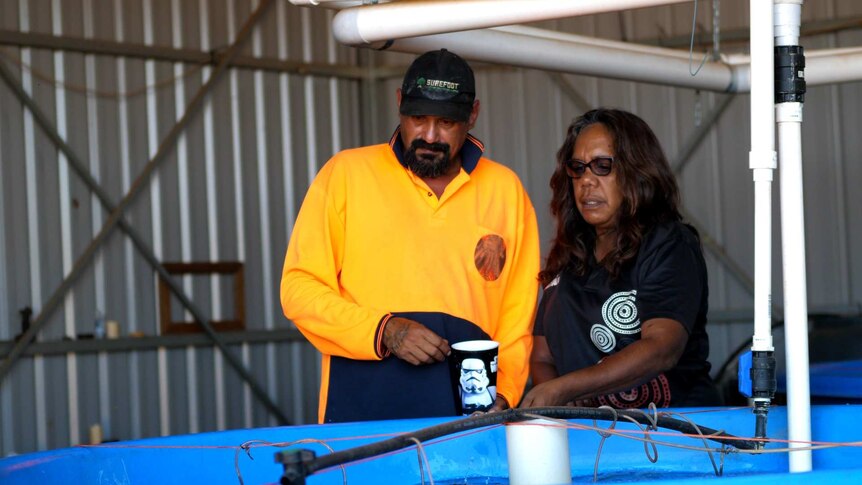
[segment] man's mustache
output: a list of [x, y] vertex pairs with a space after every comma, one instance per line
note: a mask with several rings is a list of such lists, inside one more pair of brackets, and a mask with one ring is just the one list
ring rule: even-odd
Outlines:
[[418, 138], [411, 141], [411, 149], [415, 150], [420, 148], [435, 151], [446, 153], [448, 154], [449, 150], [449, 145], [444, 143], [430, 143]]

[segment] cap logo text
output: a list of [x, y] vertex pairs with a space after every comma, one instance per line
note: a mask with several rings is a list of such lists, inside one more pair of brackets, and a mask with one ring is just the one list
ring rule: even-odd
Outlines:
[[441, 80], [427, 79], [421, 77], [416, 80], [417, 88], [457, 93], [460, 83]]

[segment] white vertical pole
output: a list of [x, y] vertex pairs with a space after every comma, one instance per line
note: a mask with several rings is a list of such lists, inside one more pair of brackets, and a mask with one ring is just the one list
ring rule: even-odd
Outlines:
[[[783, 269], [784, 279], [784, 308], [788, 414], [787, 418], [790, 444], [791, 448], [806, 447], [811, 440], [811, 427], [808, 340], [808, 316], [806, 282], [802, 155], [801, 144], [802, 102], [798, 101], [780, 102], [776, 104], [779, 144]], [[775, 41], [777, 46], [798, 46], [802, 0], [775, 0]], [[790, 472], [806, 472], [812, 469], [811, 450], [789, 453]]]
[[754, 298], [755, 328], [752, 351], [774, 351], [771, 331], [771, 234], [772, 230], [771, 209], [771, 185], [773, 178], [773, 170], [777, 167], [774, 134], [773, 43], [772, 0], [751, 0], [750, 10], [751, 18], [751, 148], [749, 156], [749, 163], [753, 173], [755, 195], [755, 232], [755, 294]]
[[773, 25], [772, 20], [773, 0], [750, 0], [751, 98], [751, 150], [749, 156], [749, 165], [753, 172], [754, 188], [754, 263], [755, 282], [754, 297], [754, 333], [752, 341], [752, 395], [754, 403], [755, 433], [756, 438], [765, 438], [767, 434], [767, 415], [775, 390], [775, 366], [773, 340], [771, 330], [771, 309], [772, 299], [771, 285], [772, 207], [771, 203], [773, 172], [777, 165], [774, 134], [774, 90]]

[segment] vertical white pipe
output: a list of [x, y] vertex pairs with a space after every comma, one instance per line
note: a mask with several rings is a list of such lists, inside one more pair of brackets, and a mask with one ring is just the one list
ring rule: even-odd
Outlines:
[[534, 419], [529, 421], [507, 424], [505, 428], [509, 481], [513, 485], [557, 485], [571, 483], [571, 471], [567, 423], [546, 419]]
[[[776, 105], [776, 117], [778, 124], [780, 175], [784, 300], [787, 398], [788, 406], [788, 429], [791, 448], [807, 447], [811, 439], [808, 339], [808, 316], [806, 283], [802, 153], [801, 142], [802, 102], [784, 102]], [[788, 46], [798, 45], [802, 0], [775, 0], [775, 45]], [[810, 450], [789, 453], [790, 472], [806, 472], [812, 470], [812, 458]]]
[[[780, 179], [783, 265], [784, 270], [784, 295], [786, 376], [788, 412], [787, 416], [790, 448], [806, 447], [811, 440], [811, 429], [808, 340], [808, 316], [806, 282], [804, 216], [801, 144], [802, 103], [782, 103], [777, 106], [780, 165], [779, 175]], [[791, 472], [801, 472], [810, 471], [812, 466], [811, 450], [794, 452], [789, 455]]]
[[751, 47], [751, 150], [749, 156], [749, 165], [753, 171], [755, 208], [754, 221], [754, 236], [755, 278], [753, 351], [774, 351], [771, 331], [771, 243], [772, 224], [771, 215], [771, 187], [776, 161], [774, 134], [774, 77], [772, 1], [750, 0]]

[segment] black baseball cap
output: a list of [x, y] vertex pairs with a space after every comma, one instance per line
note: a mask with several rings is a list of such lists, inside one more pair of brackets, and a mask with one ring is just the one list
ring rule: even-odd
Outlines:
[[473, 71], [464, 59], [445, 49], [427, 52], [416, 58], [407, 71], [402, 84], [400, 113], [404, 115], [428, 115], [444, 117], [459, 121], [468, 121], [475, 97], [475, 84]]

